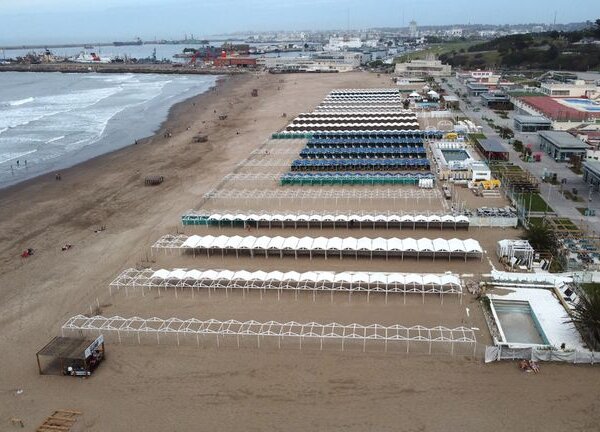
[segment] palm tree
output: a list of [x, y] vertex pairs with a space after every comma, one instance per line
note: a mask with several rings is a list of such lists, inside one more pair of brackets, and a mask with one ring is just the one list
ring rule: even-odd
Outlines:
[[571, 320], [580, 331], [584, 339], [592, 350], [597, 351], [600, 347], [600, 290], [595, 290], [586, 293], [580, 297], [571, 314]]
[[529, 241], [532, 247], [538, 251], [545, 251], [554, 250], [555, 243], [554, 238], [551, 231], [548, 226], [543, 224], [535, 225], [531, 224], [523, 238]]

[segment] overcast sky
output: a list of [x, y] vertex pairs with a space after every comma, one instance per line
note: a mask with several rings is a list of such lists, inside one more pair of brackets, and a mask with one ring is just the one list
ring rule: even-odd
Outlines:
[[245, 31], [324, 29], [348, 28], [348, 17], [351, 28], [381, 27], [396, 27], [406, 25], [412, 18], [422, 25], [481, 23], [491, 24], [552, 23], [556, 10], [558, 23], [576, 22], [600, 18], [600, 0], [480, 0], [476, 2], [472, 0], [0, 0], [0, 45], [34, 43], [128, 40], [138, 36], [143, 39], [182, 38], [184, 33], [200, 36]]

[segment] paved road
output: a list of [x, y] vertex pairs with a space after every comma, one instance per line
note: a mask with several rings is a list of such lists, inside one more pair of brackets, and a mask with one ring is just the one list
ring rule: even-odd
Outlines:
[[[544, 183], [540, 184], [540, 193], [557, 214], [562, 217], [567, 217], [582, 228], [590, 230], [600, 231], [600, 193], [592, 190], [590, 207], [596, 209], [596, 217], [583, 217], [576, 207], [586, 207], [590, 189], [589, 185], [584, 182], [581, 175], [577, 175], [570, 170], [565, 163], [558, 163], [544, 153], [540, 163], [529, 163], [521, 160], [518, 153], [485, 122], [482, 117], [491, 118], [496, 125], [508, 127], [514, 131], [513, 118], [513, 112], [509, 112], [509, 119], [501, 119], [497, 114], [481, 105], [480, 98], [469, 98], [470, 107], [461, 98], [460, 103], [461, 110], [478, 125], [482, 126], [483, 133], [490, 138], [497, 138], [502, 142], [509, 153], [511, 162], [534, 175], [541, 180], [544, 172], [557, 173], [558, 179], [566, 179], [565, 190], [577, 189], [579, 194], [585, 201], [576, 203], [564, 197], [560, 192], [560, 186]], [[515, 131], [515, 139], [519, 139], [525, 144], [532, 144], [533, 152], [540, 150], [538, 133], [520, 133]], [[440, 85], [449, 93], [455, 94], [458, 88], [462, 94], [466, 93], [466, 87], [459, 82], [455, 77], [447, 79], [452, 86], [451, 90], [445, 82]], [[473, 111], [474, 107], [481, 110], [477, 112]]]

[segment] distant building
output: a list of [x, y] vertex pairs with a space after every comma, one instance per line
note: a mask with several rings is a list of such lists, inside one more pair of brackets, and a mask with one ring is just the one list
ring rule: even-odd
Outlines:
[[456, 78], [460, 81], [464, 83], [470, 82], [483, 83], [490, 83], [497, 84], [500, 80], [501, 76], [497, 74], [493, 71], [487, 70], [473, 70], [471, 71], [462, 71], [456, 72]]
[[258, 57], [257, 64], [267, 69], [275, 71], [298, 72], [329, 71], [345, 72], [353, 70], [360, 66], [362, 60], [363, 54], [359, 52], [323, 52], [310, 57], [306, 56], [298, 57]]
[[489, 87], [485, 85], [476, 83], [471, 83], [471, 82], [466, 85], [469, 96], [477, 97], [489, 92]]
[[397, 63], [395, 67], [395, 72], [398, 76], [409, 77], [424, 77], [428, 76], [435, 77], [447, 77], [451, 76], [451, 66], [443, 64], [440, 60], [430, 59], [426, 59], [424, 60], [412, 60], [402, 63]]
[[359, 37], [330, 37], [328, 44], [324, 46], [324, 51], [343, 51], [349, 49], [357, 49], [362, 47], [362, 43]]
[[445, 35], [449, 37], [462, 37], [464, 32], [462, 28], [451, 28], [453, 29], [447, 30], [445, 31]]
[[583, 98], [581, 97], [591, 98], [600, 93], [600, 90], [596, 84], [588, 84], [582, 80], [577, 80], [572, 83], [542, 83], [540, 89], [543, 94], [553, 97], [560, 97]]
[[582, 158], [586, 158], [586, 153], [590, 146], [582, 141], [574, 137], [567, 132], [561, 131], [542, 131], [539, 132], [541, 148], [549, 155], [558, 162], [568, 161], [573, 156], [579, 156]]
[[418, 33], [417, 22], [413, 20], [409, 22], [409, 37], [412, 38], [417, 38], [419, 34]]
[[495, 110], [513, 110], [513, 105], [508, 95], [501, 93], [491, 92], [481, 94], [482, 105], [490, 109]]
[[552, 121], [542, 116], [516, 115], [514, 117], [514, 126], [517, 131], [522, 132], [536, 132], [544, 130], [552, 130]]
[[213, 65], [220, 67], [230, 66], [243, 67], [252, 67], [257, 65], [257, 61], [255, 58], [243, 57], [238, 57], [234, 56], [232, 57], [218, 57], [213, 60]]

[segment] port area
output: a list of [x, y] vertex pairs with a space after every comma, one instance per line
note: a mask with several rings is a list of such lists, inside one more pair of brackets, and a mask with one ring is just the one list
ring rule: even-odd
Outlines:
[[74, 73], [140, 73], [163, 74], [196, 74], [219, 75], [236, 75], [245, 73], [247, 70], [243, 68], [215, 67], [201, 67], [190, 65], [156, 64], [135, 64], [113, 63], [106, 64], [100, 63], [95, 64], [85, 63], [70, 63], [36, 64], [10, 64], [0, 65], [0, 72], [51, 72]]

